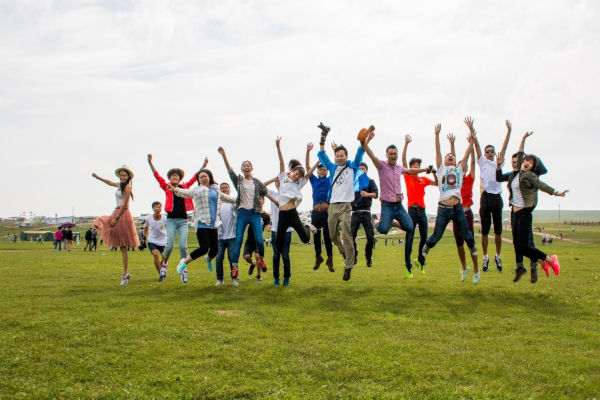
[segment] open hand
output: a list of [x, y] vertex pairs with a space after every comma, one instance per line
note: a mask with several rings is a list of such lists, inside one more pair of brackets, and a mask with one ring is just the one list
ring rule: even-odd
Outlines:
[[281, 137], [277, 136], [276, 143], [276, 147], [278, 148], [280, 147]]
[[531, 132], [527, 132], [524, 134], [524, 138], [526, 138], [532, 135], [533, 135], [534, 132], [532, 130]]
[[510, 121], [508, 120], [506, 120], [506, 125], [508, 129], [509, 132], [513, 131], [512, 130], [512, 125]]
[[504, 163], [504, 154], [505, 153], [501, 152], [499, 153], [498, 153], [496, 158], [497, 164], [498, 165], [500, 165]]
[[312, 150], [314, 146], [315, 145], [311, 142], [307, 144], [307, 151], [312, 151]]
[[336, 147], [337, 149], [337, 145], [333, 140], [331, 144], [333, 150], [335, 151]]
[[412, 137], [409, 135], [405, 135], [405, 144], [407, 145], [412, 142]]
[[465, 124], [467, 125], [470, 130], [473, 130], [474, 121], [475, 120], [470, 117], [466, 117], [464, 120]]
[[208, 164], [209, 160], [208, 157], [206, 157], [203, 164], [201, 169], [205, 169]]
[[450, 133], [446, 136], [450, 143], [453, 144], [455, 141], [455, 136], [452, 134], [454, 133]]
[[435, 135], [439, 135], [439, 134], [441, 131], [441, 124], [437, 124], [435, 127]]

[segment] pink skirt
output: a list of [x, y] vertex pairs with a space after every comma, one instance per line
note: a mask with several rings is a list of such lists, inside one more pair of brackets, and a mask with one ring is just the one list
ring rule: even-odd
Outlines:
[[115, 209], [110, 216], [103, 216], [96, 218], [93, 222], [93, 226], [98, 229], [101, 237], [106, 245], [110, 247], [130, 247], [134, 248], [139, 246], [140, 244], [131, 212], [126, 208], [114, 227], [109, 226], [111, 222], [121, 209]]

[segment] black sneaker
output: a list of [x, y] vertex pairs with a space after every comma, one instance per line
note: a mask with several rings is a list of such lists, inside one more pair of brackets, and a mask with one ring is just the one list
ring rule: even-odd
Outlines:
[[518, 282], [521, 278], [521, 277], [527, 273], [527, 269], [522, 266], [519, 266], [515, 271], [515, 277], [513, 280], [514, 283]]
[[502, 273], [502, 265], [500, 257], [496, 256], [494, 258], [498, 272]]
[[256, 266], [255, 264], [251, 264], [249, 268], [248, 275], [252, 275]]
[[487, 273], [489, 270], [489, 258], [485, 258], [484, 257], [482, 266], [483, 272]]
[[353, 265], [356, 265], [357, 263], [358, 257], [358, 253], [355, 253], [355, 259]]
[[538, 267], [532, 266], [531, 267], [531, 282], [532, 284], [536, 283], [538, 279], [537, 268]]
[[351, 276], [351, 268], [346, 268], [344, 272], [343, 280], [346, 281], [350, 280]]
[[370, 268], [372, 265], [372, 258], [368, 258], [366, 261], [367, 268], [368, 267]]

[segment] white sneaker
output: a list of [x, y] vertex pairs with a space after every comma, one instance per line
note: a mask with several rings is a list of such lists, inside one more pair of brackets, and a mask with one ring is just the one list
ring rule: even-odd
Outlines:
[[220, 286], [224, 284], [225, 283], [221, 280], [217, 280], [215, 284], [215, 286]]
[[311, 233], [312, 232], [313, 234], [317, 232], [317, 228], [313, 225], [309, 223], [305, 223], [305, 227], [306, 225], [309, 229]]
[[184, 269], [181, 273], [181, 279], [183, 283], [188, 283], [187, 273], [187, 269]]
[[473, 284], [476, 285], [479, 283], [480, 277], [480, 272], [476, 273], [474, 273], [473, 278]]
[[461, 282], [464, 282], [466, 280], [468, 273], [470, 269], [468, 266], [465, 270], [461, 271], [462, 277]]
[[165, 277], [166, 279], [167, 273], [167, 268], [163, 266], [162, 265], [160, 272], [160, 277], [163, 281], [164, 279]]
[[184, 269], [186, 269], [185, 259], [183, 258], [182, 258], [179, 263], [177, 267], [177, 273], [180, 274], [181, 274]]
[[232, 285], [237, 287], [238, 285], [239, 287], [239, 280], [235, 279], [232, 281]]
[[130, 275], [128, 272], [127, 274], [123, 274], [122, 277], [121, 286], [125, 286], [129, 281], [130, 277]]
[[428, 251], [429, 253], [430, 248], [425, 244], [422, 249], [422, 256], [426, 258], [428, 255]]

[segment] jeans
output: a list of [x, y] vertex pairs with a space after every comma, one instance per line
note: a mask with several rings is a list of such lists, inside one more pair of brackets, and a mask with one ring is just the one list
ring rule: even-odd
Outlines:
[[315, 255], [317, 256], [321, 255], [322, 251], [321, 238], [321, 229], [323, 232], [323, 239], [325, 244], [326, 252], [328, 257], [333, 257], [333, 251], [332, 244], [329, 232], [328, 223], [328, 211], [319, 211], [313, 210], [311, 214], [311, 224], [317, 228], [317, 232], [314, 233], [314, 241]]
[[235, 243], [235, 238], [230, 238], [228, 239], [222, 239], [218, 241], [218, 252], [216, 256], [216, 272], [217, 280], [222, 281], [224, 276], [223, 265], [224, 258], [226, 249], [230, 265], [230, 269], [233, 269], [233, 255]]
[[426, 244], [429, 249], [433, 248], [442, 237], [450, 220], [454, 222], [458, 229], [460, 234], [466, 242], [468, 247], [471, 249], [475, 247], [475, 241], [473, 236], [469, 230], [467, 220], [461, 203], [459, 203], [450, 208], [439, 206], [434, 229], [434, 233], [427, 239]]
[[236, 234], [233, 258], [233, 265], [238, 266], [239, 259], [243, 242], [244, 231], [249, 224], [253, 230], [258, 248], [259, 257], [264, 259], [264, 245], [262, 231], [262, 220], [260, 214], [250, 210], [240, 208], [238, 211], [236, 225]]
[[[62, 245], [61, 247], [62, 242], [59, 240], [55, 240], [54, 251], [55, 249], [56, 251], [57, 245], [60, 252], [61, 250]], [[15, 243], [14, 240], [13, 243]]]
[[179, 235], [179, 242], [180, 258], [187, 258], [187, 247], [188, 225], [187, 219], [167, 219], [167, 245], [165, 251], [165, 258], [169, 258], [174, 247], [175, 238], [175, 234], [178, 233]]
[[365, 256], [368, 261], [370, 261], [372, 257], [372, 251], [374, 247], [374, 233], [373, 226], [371, 218], [371, 214], [369, 210], [369, 212], [353, 212], [351, 219], [351, 230], [354, 243], [355, 253], [355, 257], [359, 256], [358, 255], [358, 250], [356, 244], [356, 238], [359, 228], [361, 224], [363, 225], [367, 241], [365, 249]]
[[[273, 246], [273, 276], [276, 280], [280, 278], [280, 258], [283, 258], [284, 274], [284, 278], [291, 278], [291, 266], [289, 254], [292, 237], [292, 232], [285, 232], [285, 239], [282, 252], [280, 253], [277, 246]], [[277, 232], [272, 231], [272, 238], [271, 242], [274, 243], [277, 241]]]
[[[393, 219], [398, 220], [402, 230], [406, 232], [407, 236], [411, 233], [414, 237], [414, 228], [412, 220], [400, 202], [392, 203], [386, 201], [382, 201], [381, 212], [381, 218], [377, 229], [380, 234], [388, 234]], [[410, 263], [410, 259], [412, 250], [412, 246], [405, 246], [405, 264]]]
[[[411, 220], [415, 229], [418, 225], [420, 236], [420, 240], [418, 250], [418, 260], [421, 265], [424, 265], [425, 259], [422, 255], [422, 249], [427, 239], [428, 229], [428, 224], [426, 212], [426, 209], [419, 207], [408, 207], [408, 214]], [[410, 271], [412, 268], [411, 257], [413, 242], [415, 234], [414, 228], [412, 231], [406, 233], [405, 256], [405, 262], [406, 268]]]
[[[531, 227], [530, 232], [529, 243], [529, 247], [535, 248], [534, 238], [532, 226]], [[523, 262], [523, 254], [519, 253], [517, 253], [515, 248], [516, 263], [518, 264], [522, 264]], [[511, 227], [516, 225], [515, 224], [515, 214], [511, 206]], [[537, 258], [536, 260], [531, 260], [529, 264], [533, 267], [537, 267], [538, 263]]]

